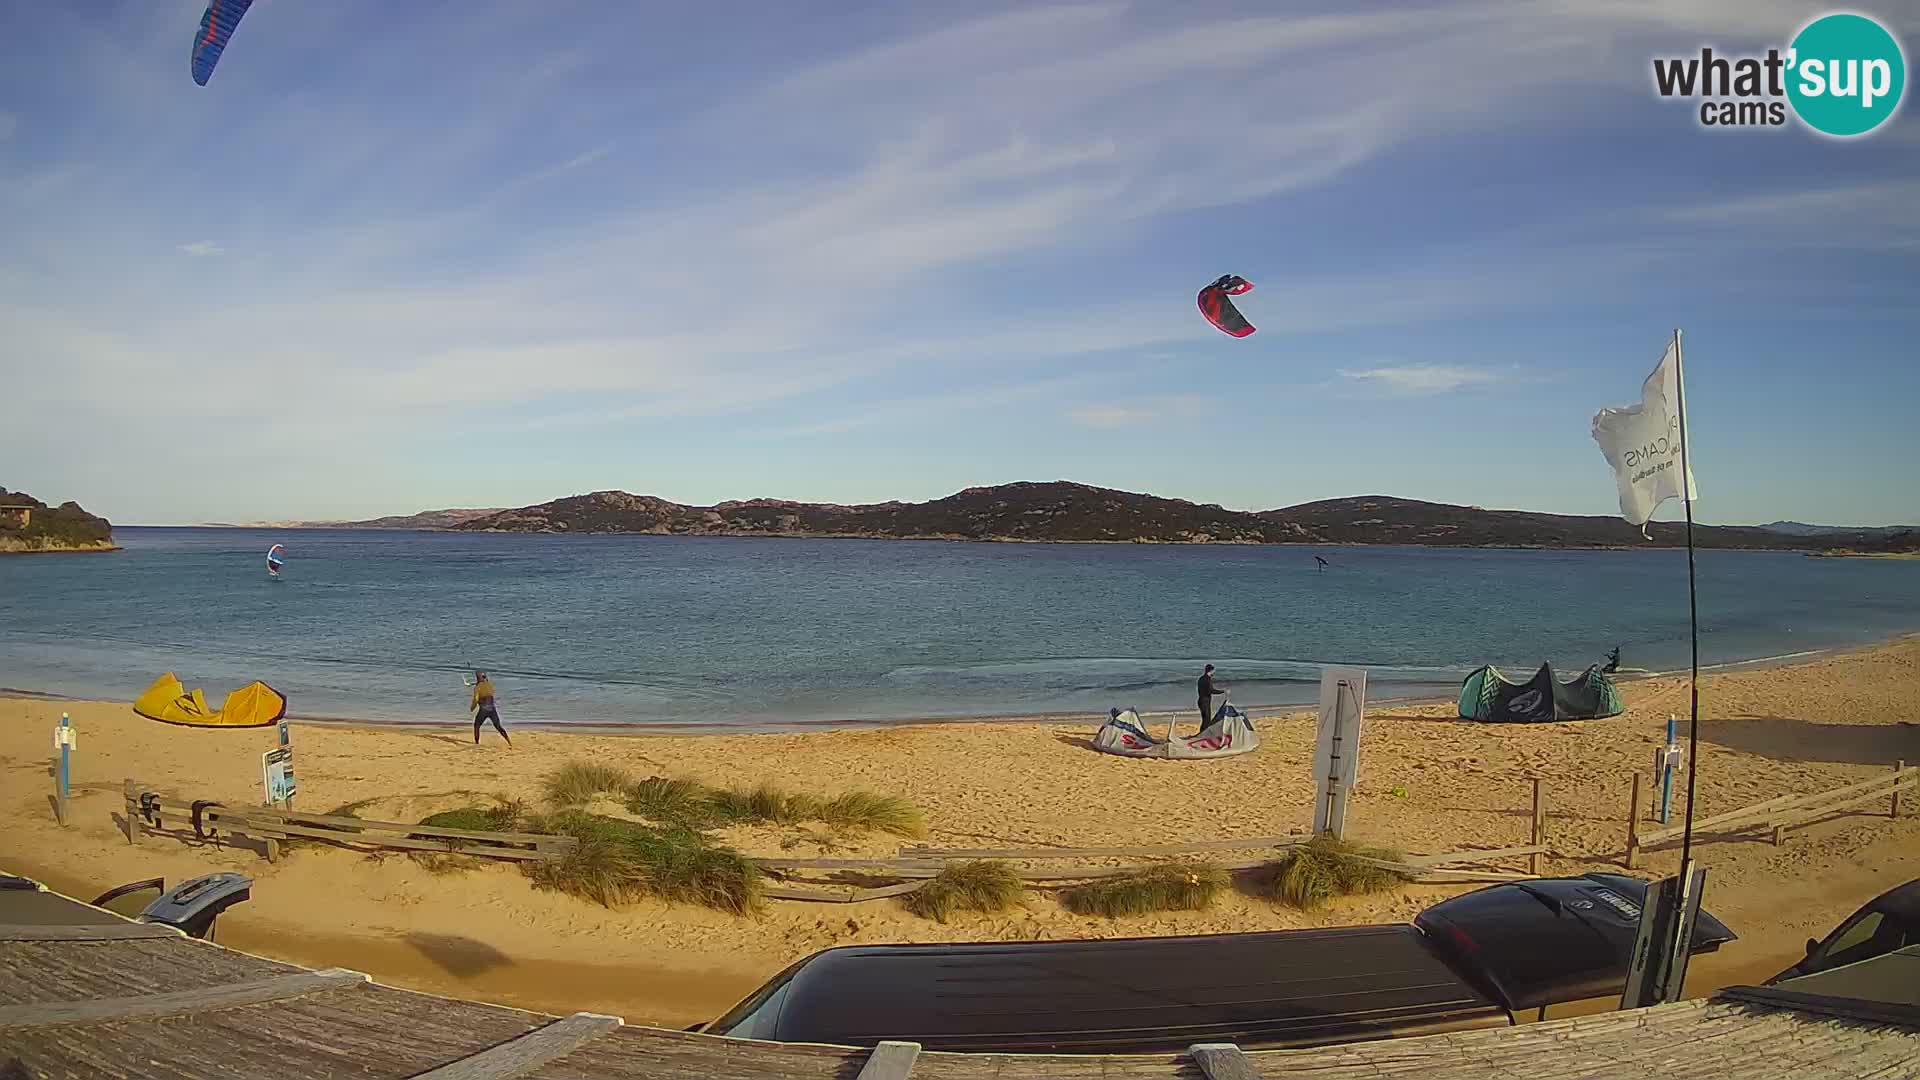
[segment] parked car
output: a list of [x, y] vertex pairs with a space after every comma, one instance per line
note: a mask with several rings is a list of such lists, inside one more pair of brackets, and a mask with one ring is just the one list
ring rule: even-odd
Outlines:
[[1768, 980], [1770, 984], [1827, 970], [1885, 954], [1906, 946], [1920, 945], [1920, 879], [1915, 879], [1887, 891], [1862, 907], [1822, 939], [1808, 939], [1805, 958]]
[[[928, 1050], [1078, 1053], [1177, 1052], [1196, 1042], [1232, 1041], [1246, 1048], [1299, 1047], [1513, 1024], [1516, 1012], [1623, 991], [1647, 882], [1622, 875], [1591, 874], [1576, 878], [1535, 880], [1487, 887], [1432, 905], [1408, 924], [1221, 935], [1042, 942], [850, 946], [822, 950], [790, 966], [720, 1018], [696, 1030], [737, 1038], [866, 1046], [890, 1039], [915, 1040]], [[1692, 940], [1695, 954], [1714, 951], [1736, 935], [1702, 911]]]

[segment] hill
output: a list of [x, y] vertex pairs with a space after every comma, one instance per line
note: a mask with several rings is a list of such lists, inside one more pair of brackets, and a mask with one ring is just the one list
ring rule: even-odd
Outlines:
[[[1619, 517], [1561, 515], [1511, 510], [1493, 510], [1385, 496], [1361, 496], [1315, 502], [1262, 513], [1263, 518], [1297, 524], [1330, 543], [1490, 547], [1649, 547], [1640, 530]], [[1696, 547], [1791, 550], [1827, 544], [1812, 545], [1804, 539], [1751, 526], [1695, 526]], [[1653, 546], [1685, 546], [1685, 527], [1682, 523], [1652, 522], [1646, 530]]]
[[[1558, 515], [1468, 507], [1383, 496], [1352, 496], [1256, 513], [1057, 480], [970, 488], [938, 500], [847, 505], [760, 499], [696, 506], [617, 491], [600, 491], [478, 517], [454, 527], [466, 531], [984, 540], [988, 541], [1293, 544], [1401, 544], [1485, 547], [1648, 547], [1639, 530], [1616, 517]], [[1696, 526], [1696, 544], [1703, 547], [1790, 550], [1839, 547], [1867, 551], [1920, 549], [1920, 537], [1907, 533], [1884, 537], [1848, 533], [1809, 539], [1752, 527]], [[1684, 545], [1684, 525], [1657, 522], [1648, 529], [1654, 546]]]
[[279, 521], [250, 523], [249, 527], [427, 530], [448, 530], [475, 519], [501, 513], [504, 508], [451, 508], [423, 511], [408, 515], [395, 515], [356, 521]]
[[1865, 527], [1857, 527], [1818, 525], [1791, 521], [1777, 521], [1756, 527], [1774, 532], [1803, 537], [1854, 536], [1889, 537], [1902, 533], [1920, 531], [1920, 526], [1910, 525], [1900, 525]]
[[89, 513], [72, 501], [51, 507], [25, 493], [0, 488], [0, 553], [87, 551], [115, 550], [110, 523], [105, 519]]
[[613, 490], [575, 496], [470, 521], [458, 527], [468, 531], [625, 532], [682, 535], [748, 535], [1032, 541], [1185, 543], [1204, 542], [1265, 543], [1312, 540], [1296, 527], [1221, 507], [1056, 481], [969, 488], [945, 498], [922, 503], [889, 502], [859, 505], [818, 504], [768, 499], [724, 502], [703, 508]]

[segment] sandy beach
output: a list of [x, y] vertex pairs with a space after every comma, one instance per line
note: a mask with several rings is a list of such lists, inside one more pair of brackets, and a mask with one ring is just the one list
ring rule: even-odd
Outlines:
[[[306, 845], [271, 865], [253, 848], [152, 838], [130, 847], [117, 821], [128, 776], [187, 797], [258, 803], [261, 753], [276, 744], [273, 728], [225, 731], [173, 727], [135, 717], [125, 703], [0, 698], [0, 865], [86, 899], [122, 882], [235, 869], [255, 877], [253, 897], [219, 922], [222, 943], [295, 963], [356, 968], [396, 985], [558, 1012], [589, 1008], [674, 1027], [709, 1018], [787, 963], [829, 944], [1125, 936], [1401, 920], [1462, 886], [1414, 886], [1393, 894], [1343, 901], [1312, 915], [1233, 893], [1205, 912], [1114, 921], [1068, 914], [1050, 892], [1030, 891], [1022, 908], [1001, 916], [959, 916], [944, 927], [909, 914], [893, 899], [841, 905], [771, 900], [762, 914], [741, 918], [690, 906], [643, 902], [618, 911], [533, 887], [510, 865], [435, 875], [409, 859]], [[1097, 717], [1080, 724], [948, 724], [800, 734], [600, 736], [520, 732], [511, 751], [492, 732], [475, 748], [467, 728], [295, 726], [299, 807], [310, 812], [375, 798], [365, 816], [408, 820], [488, 794], [537, 801], [542, 777], [568, 760], [588, 759], [721, 785], [769, 782], [825, 796], [860, 787], [908, 796], [926, 815], [929, 843], [956, 848], [1146, 844], [1305, 832], [1311, 821], [1313, 715], [1302, 713], [1262, 720], [1263, 748], [1250, 756], [1211, 762], [1135, 761], [1090, 750]], [[1622, 867], [1630, 776], [1646, 771], [1669, 714], [1686, 711], [1685, 680], [1659, 677], [1622, 686], [1629, 712], [1615, 719], [1527, 727], [1457, 721], [1451, 704], [1370, 707], [1348, 834], [1418, 853], [1527, 843], [1532, 777], [1545, 781], [1550, 874]], [[1920, 755], [1920, 637], [1788, 666], [1704, 675], [1698, 800], [1702, 815], [1869, 778]], [[1880, 802], [1794, 832], [1781, 847], [1759, 832], [1712, 836], [1695, 849], [1708, 869], [1707, 904], [1741, 939], [1692, 967], [1691, 990], [1763, 978], [1798, 958], [1801, 946], [1880, 891], [1920, 872], [1920, 802], [1910, 797], [1907, 815], [1892, 821]], [[879, 833], [830, 839], [818, 828], [757, 827], [724, 834], [749, 855], [891, 856], [904, 842]], [[78, 729], [71, 825], [61, 829], [51, 812], [50, 729], [65, 710]], [[1637, 872], [1650, 876], [1677, 868], [1677, 848], [1649, 854]]]

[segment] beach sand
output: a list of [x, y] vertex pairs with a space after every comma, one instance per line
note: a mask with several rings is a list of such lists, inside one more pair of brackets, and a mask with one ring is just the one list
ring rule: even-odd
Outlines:
[[[235, 869], [255, 878], [252, 898], [219, 921], [221, 943], [304, 965], [353, 967], [395, 985], [561, 1013], [585, 1008], [675, 1027], [710, 1018], [788, 963], [825, 946], [852, 943], [1156, 935], [1405, 920], [1435, 900], [1473, 886], [1424, 886], [1342, 902], [1310, 915], [1234, 893], [1208, 911], [1114, 921], [1068, 915], [1050, 892], [1030, 892], [1021, 908], [1004, 916], [958, 916], [944, 926], [909, 915], [893, 899], [841, 905], [770, 900], [763, 915], [738, 918], [690, 906], [645, 902], [619, 911], [536, 889], [511, 865], [435, 875], [408, 859], [306, 845], [270, 866], [256, 849], [150, 837], [131, 847], [118, 826], [128, 776], [186, 797], [258, 804], [261, 754], [277, 742], [273, 728], [224, 731], [173, 727], [135, 717], [126, 704], [17, 698], [0, 699], [0, 866], [85, 899], [133, 879]], [[823, 795], [861, 787], [906, 795], [926, 812], [932, 845], [956, 847], [1132, 845], [1304, 832], [1311, 823], [1313, 715], [1305, 712], [1261, 721], [1264, 745], [1255, 755], [1209, 762], [1136, 761], [1095, 753], [1087, 742], [1097, 726], [977, 723], [796, 734], [620, 737], [520, 732], [511, 751], [490, 731], [476, 748], [466, 726], [393, 728], [296, 725], [293, 739], [301, 809], [319, 812], [360, 799], [386, 798], [366, 816], [425, 812], [469, 800], [443, 793], [473, 791], [537, 800], [542, 776], [568, 760], [587, 759], [730, 786], [768, 781]], [[1622, 868], [1630, 775], [1647, 771], [1669, 714], [1687, 709], [1684, 679], [1656, 678], [1623, 686], [1629, 713], [1616, 719], [1527, 727], [1456, 721], [1451, 704], [1370, 707], [1348, 835], [1421, 853], [1528, 843], [1532, 776], [1545, 781], [1550, 874]], [[1870, 778], [1920, 753], [1920, 637], [1779, 668], [1728, 671], [1702, 677], [1700, 814]], [[1690, 991], [1764, 978], [1799, 958], [1802, 946], [1881, 890], [1920, 874], [1920, 796], [1894, 821], [1880, 802], [1795, 832], [1778, 848], [1762, 832], [1712, 836], [1695, 850], [1708, 869], [1706, 903], [1741, 939], [1692, 965]], [[750, 853], [791, 857], [891, 855], [904, 842], [873, 834], [822, 847], [818, 829], [764, 828], [729, 834]], [[70, 827], [58, 827], [51, 811], [50, 729], [65, 710], [78, 728]], [[1674, 872], [1678, 848], [1645, 855], [1642, 876]]]

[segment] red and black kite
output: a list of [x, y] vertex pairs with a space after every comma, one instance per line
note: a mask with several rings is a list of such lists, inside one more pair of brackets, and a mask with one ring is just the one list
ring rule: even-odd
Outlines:
[[1198, 295], [1198, 307], [1205, 318], [1216, 328], [1233, 337], [1242, 338], [1254, 333], [1256, 328], [1241, 314], [1229, 298], [1252, 291], [1253, 284], [1240, 276], [1229, 274], [1222, 276], [1202, 289]]

